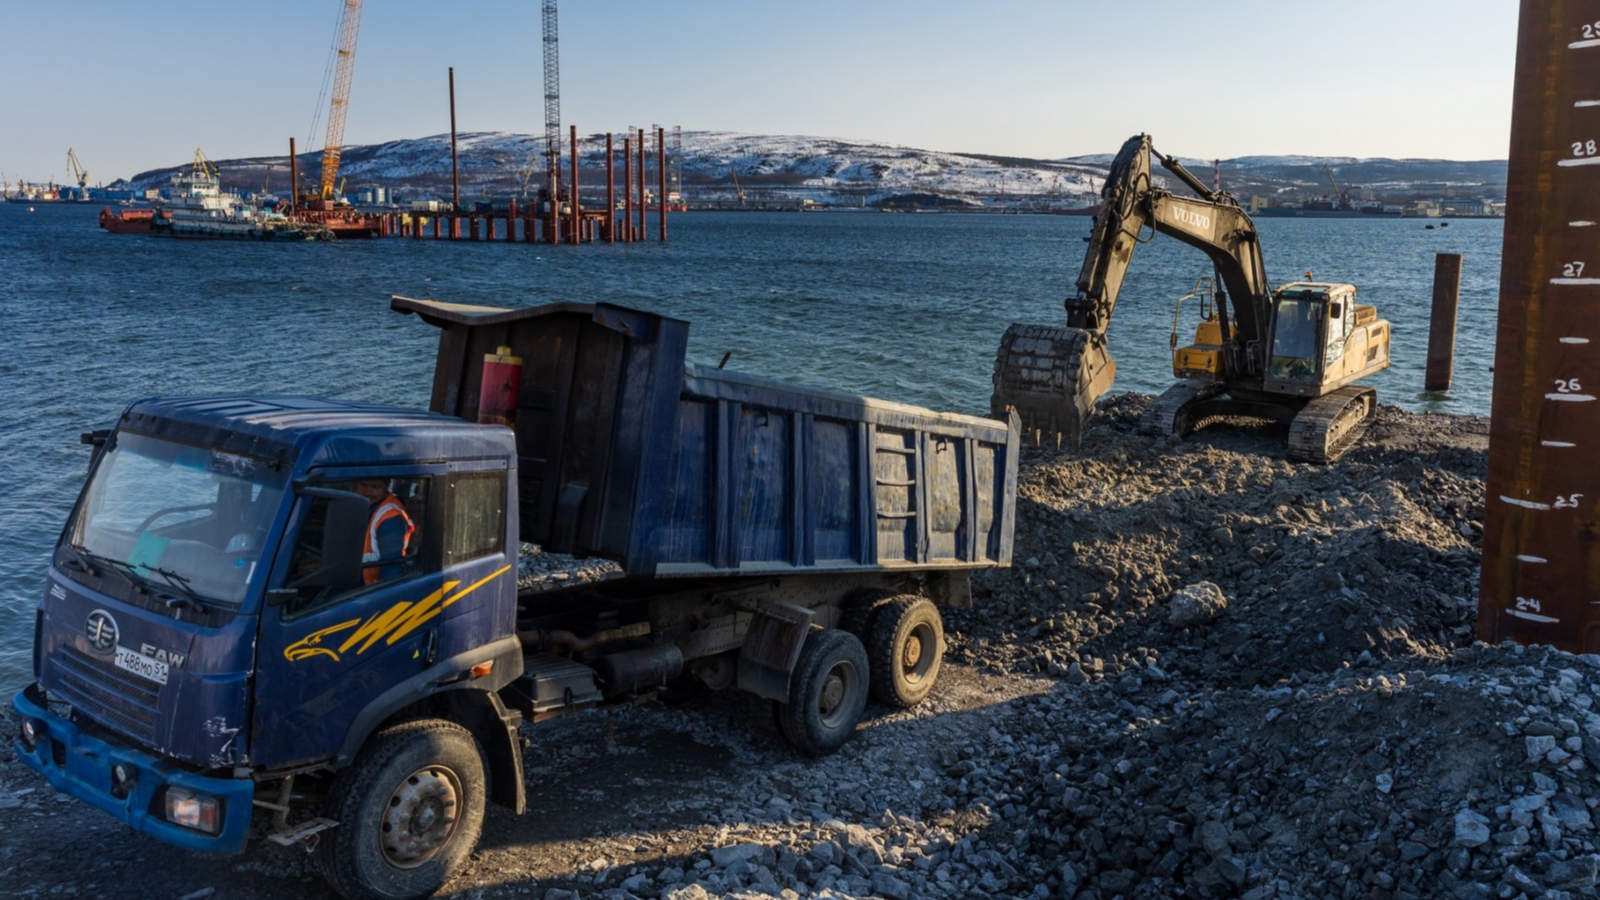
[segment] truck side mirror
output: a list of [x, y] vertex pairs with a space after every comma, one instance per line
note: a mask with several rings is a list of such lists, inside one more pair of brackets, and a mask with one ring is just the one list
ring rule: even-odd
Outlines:
[[323, 488], [301, 488], [300, 494], [328, 500], [328, 505], [322, 533], [321, 566], [286, 586], [292, 588], [355, 585], [361, 584], [366, 530], [370, 512], [370, 504], [366, 498], [356, 493]]

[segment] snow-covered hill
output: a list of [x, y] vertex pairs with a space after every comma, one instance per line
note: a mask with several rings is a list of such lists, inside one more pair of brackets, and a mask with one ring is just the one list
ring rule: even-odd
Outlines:
[[[1051, 160], [927, 150], [871, 141], [799, 136], [769, 136], [716, 131], [683, 132], [681, 140], [682, 192], [691, 200], [733, 199], [739, 190], [757, 199], [808, 199], [822, 204], [864, 205], [907, 194], [954, 205], [1083, 207], [1096, 202], [1110, 153]], [[1236, 193], [1317, 193], [1327, 186], [1322, 166], [1330, 166], [1343, 186], [1360, 185], [1395, 192], [1445, 185], [1494, 195], [1505, 181], [1505, 162], [1253, 156], [1221, 161], [1223, 186]], [[348, 193], [380, 185], [406, 196], [447, 196], [450, 189], [450, 147], [447, 133], [414, 139], [348, 147], [343, 152], [341, 170]], [[460, 177], [464, 196], [520, 194], [532, 170], [542, 170], [542, 137], [499, 132], [477, 132], [459, 136]], [[249, 190], [286, 185], [290, 165], [286, 156], [222, 160], [217, 163], [228, 185]], [[604, 179], [604, 134], [580, 137], [581, 179], [587, 191], [599, 189]], [[129, 183], [138, 188], [163, 186], [174, 168], [137, 174]], [[299, 160], [303, 183], [312, 182], [319, 168], [320, 153], [306, 153]], [[1211, 161], [1184, 159], [1204, 181], [1211, 181]], [[656, 156], [653, 135], [649, 152], [652, 188]], [[621, 136], [615, 145], [620, 183]]]

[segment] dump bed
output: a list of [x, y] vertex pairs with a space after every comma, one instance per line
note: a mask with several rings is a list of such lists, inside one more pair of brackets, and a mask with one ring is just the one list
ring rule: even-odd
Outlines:
[[485, 357], [507, 347], [523, 361], [514, 418], [518, 455], [519, 514], [522, 539], [553, 551], [613, 559], [629, 577], [680, 577], [875, 570], [972, 568], [1009, 565], [1012, 550], [1018, 446], [1018, 424], [929, 410], [685, 363], [687, 322], [606, 304], [561, 303], [513, 310], [394, 297], [392, 309], [417, 315], [442, 329], [430, 409], [477, 421]]

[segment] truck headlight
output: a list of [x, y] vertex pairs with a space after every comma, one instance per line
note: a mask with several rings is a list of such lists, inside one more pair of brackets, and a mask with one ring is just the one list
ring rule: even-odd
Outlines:
[[20, 727], [20, 736], [25, 746], [30, 750], [34, 748], [42, 737], [47, 733], [46, 727], [40, 721], [30, 718], [23, 718]]
[[216, 798], [180, 788], [172, 788], [167, 791], [165, 803], [165, 818], [171, 823], [212, 834], [218, 833], [219, 828], [220, 814], [220, 803]]

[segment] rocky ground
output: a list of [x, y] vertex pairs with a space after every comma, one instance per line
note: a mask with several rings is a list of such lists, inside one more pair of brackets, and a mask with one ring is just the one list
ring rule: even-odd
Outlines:
[[[686, 706], [579, 715], [530, 729], [528, 817], [492, 810], [478, 854], [446, 892], [460, 898], [969, 898], [1557, 898], [1596, 895], [1600, 793], [1600, 657], [1472, 643], [1487, 431], [1483, 419], [1413, 415], [1386, 408], [1365, 441], [1334, 467], [1285, 462], [1282, 429], [1222, 424], [1177, 445], [1139, 437], [1134, 428], [1144, 397], [1112, 397], [1078, 454], [1030, 453], [1021, 478], [1016, 568], [978, 577], [973, 609], [950, 611], [948, 664], [934, 697], [913, 712], [873, 706], [856, 740], [826, 761], [801, 760], [780, 741], [766, 704], [738, 694], [709, 694]], [[80, 804], [59, 799], [0, 750], [0, 895], [43, 896], [320, 898], [328, 895], [300, 851], [260, 849], [230, 860], [187, 854], [133, 834]]]

